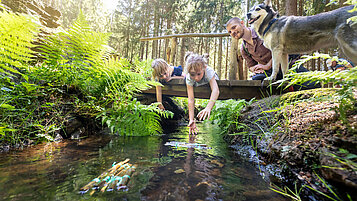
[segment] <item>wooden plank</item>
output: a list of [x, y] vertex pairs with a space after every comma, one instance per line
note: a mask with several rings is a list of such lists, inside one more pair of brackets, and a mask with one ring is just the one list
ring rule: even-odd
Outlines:
[[[266, 82], [262, 85], [261, 81], [257, 80], [235, 80], [231, 81], [227, 80], [218, 80], [217, 82], [219, 86], [220, 94], [218, 99], [222, 100], [229, 99], [250, 99], [255, 98], [259, 99], [265, 97], [269, 95], [271, 90], [273, 94], [278, 94], [283, 93], [278, 89], [276, 89], [276, 86], [268, 87], [268, 82]], [[187, 97], [187, 90], [186, 85], [184, 79], [176, 79], [164, 84], [162, 88], [162, 93], [163, 95], [183, 97]], [[207, 85], [196, 87], [194, 89], [195, 98], [209, 99], [211, 92], [210, 87], [208, 83]], [[142, 92], [143, 93], [154, 94], [156, 93], [155, 88], [151, 88]]]

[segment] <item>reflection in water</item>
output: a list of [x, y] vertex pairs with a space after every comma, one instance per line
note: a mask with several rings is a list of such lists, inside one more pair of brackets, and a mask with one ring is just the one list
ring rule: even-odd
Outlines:
[[[267, 183], [261, 179], [255, 167], [243, 161], [235, 161], [231, 157], [231, 153], [226, 144], [211, 125], [200, 125], [200, 134], [188, 136], [187, 127], [181, 127], [178, 131], [161, 136], [141, 137], [121, 137], [95, 136], [79, 141], [66, 141], [35, 146], [20, 152], [13, 152], [0, 155], [0, 200], [124, 200], [235, 200], [285, 200], [279, 195], [271, 191]], [[130, 163], [135, 164], [137, 168], [128, 186], [129, 191], [96, 193], [92, 197], [88, 194], [80, 195], [78, 190], [102, 172], [110, 167], [113, 161], [120, 161], [130, 157]], [[213, 149], [198, 149], [182, 147], [165, 146], [165, 143], [174, 141], [205, 144]]]

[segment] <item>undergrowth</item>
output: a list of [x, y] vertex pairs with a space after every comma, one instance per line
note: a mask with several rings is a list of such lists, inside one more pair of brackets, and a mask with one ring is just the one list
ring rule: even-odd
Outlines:
[[[15, 144], [23, 144], [27, 139], [35, 140], [35, 142], [50, 141], [64, 129], [64, 123], [74, 116], [83, 116], [89, 118], [98, 118], [104, 125], [109, 127], [113, 134], [128, 135], [150, 135], [162, 132], [159, 122], [161, 117], [169, 117], [174, 115], [167, 111], [158, 110], [155, 105], [142, 105], [134, 98], [135, 94], [157, 84], [156, 82], [148, 81], [145, 76], [150, 74], [150, 62], [136, 60], [132, 63], [125, 58], [117, 59], [107, 55], [114, 50], [108, 46], [109, 33], [100, 33], [92, 31], [82, 13], [70, 28], [46, 37], [38, 38], [40, 27], [37, 19], [24, 14], [17, 14], [1, 10], [0, 15], [0, 113], [0, 143]], [[42, 45], [35, 47], [41, 51], [39, 57], [35, 57], [33, 41], [42, 41]]]

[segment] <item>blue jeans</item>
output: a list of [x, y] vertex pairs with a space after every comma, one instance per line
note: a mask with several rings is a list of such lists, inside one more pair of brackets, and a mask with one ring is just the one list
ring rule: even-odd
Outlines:
[[[271, 76], [272, 72], [272, 68], [268, 70], [263, 71], [266, 73], [255, 74], [252, 78], [252, 80], [263, 80], [267, 77]], [[279, 80], [283, 78], [283, 76], [281, 71], [280, 69], [277, 75], [277, 80]]]
[[[293, 85], [294, 91], [304, 90], [308, 89], [321, 88], [321, 85], [314, 82], [307, 81], [299, 85]], [[270, 69], [265, 71], [265, 73], [263, 73], [257, 74], [252, 77], [252, 80], [264, 80], [267, 76], [271, 76], [272, 72], [272, 68]], [[296, 69], [296, 71], [297, 73], [308, 72], [308, 71], [305, 67], [301, 66], [300, 67]], [[282, 73], [280, 69], [277, 75], [277, 80], [279, 80], [283, 78], [283, 74]]]

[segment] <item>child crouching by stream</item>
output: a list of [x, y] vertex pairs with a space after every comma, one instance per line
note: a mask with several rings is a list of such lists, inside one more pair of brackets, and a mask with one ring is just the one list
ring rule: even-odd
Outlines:
[[[173, 79], [184, 79], [185, 75], [183, 72], [182, 66], [181, 65], [177, 67], [173, 66], [170, 66], [165, 60], [161, 59], [155, 59], [152, 63], [153, 72], [152, 72], [154, 79], [162, 83], [164, 82], [168, 82]], [[162, 87], [160, 86], [156, 86], [156, 95], [157, 101], [159, 104], [159, 108], [163, 110], [165, 110], [165, 109], [162, 103]]]
[[211, 111], [215, 103], [219, 96], [219, 89], [216, 80], [218, 80], [218, 76], [212, 68], [207, 65], [207, 60], [203, 56], [189, 52], [190, 53], [186, 53], [185, 59], [186, 63], [185, 68], [185, 72], [187, 73], [186, 80], [188, 98], [189, 120], [189, 125], [188, 123], [189, 130], [189, 134], [197, 134], [198, 130], [195, 123], [194, 112], [195, 104], [194, 95], [194, 91], [193, 87], [201, 86], [209, 83], [211, 90], [210, 100], [207, 105], [206, 108], [199, 112], [197, 116], [198, 119], [201, 120], [209, 119]]

